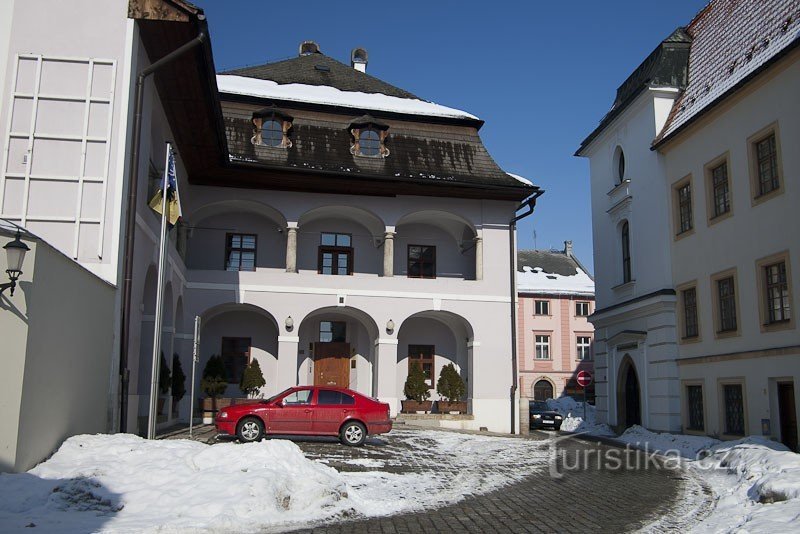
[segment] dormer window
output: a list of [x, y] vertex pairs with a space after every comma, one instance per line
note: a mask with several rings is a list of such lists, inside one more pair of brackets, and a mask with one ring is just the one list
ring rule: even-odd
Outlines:
[[364, 116], [354, 120], [350, 123], [351, 143], [351, 153], [356, 156], [376, 158], [384, 158], [389, 155], [389, 151], [386, 145], [389, 126], [378, 121], [369, 115]]
[[289, 132], [292, 127], [292, 117], [282, 111], [273, 105], [272, 105], [255, 112], [253, 115], [252, 121], [254, 125], [253, 136], [250, 140], [254, 145], [273, 148], [292, 148], [292, 143], [289, 137]]
[[279, 147], [282, 145], [284, 136], [282, 123], [277, 120], [266, 120], [262, 123], [261, 130], [261, 145], [273, 147]]
[[371, 128], [360, 130], [359, 139], [359, 155], [371, 157], [379, 156], [380, 154], [381, 144], [380, 135], [378, 131]]

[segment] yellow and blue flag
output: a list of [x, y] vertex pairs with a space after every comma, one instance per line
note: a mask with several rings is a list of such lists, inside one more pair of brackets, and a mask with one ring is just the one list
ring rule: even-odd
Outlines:
[[170, 149], [168, 161], [168, 168], [164, 178], [158, 191], [150, 201], [149, 205], [157, 214], [162, 215], [162, 209], [164, 194], [168, 195], [166, 205], [167, 209], [166, 220], [171, 225], [175, 225], [182, 215], [179, 198], [174, 156]]

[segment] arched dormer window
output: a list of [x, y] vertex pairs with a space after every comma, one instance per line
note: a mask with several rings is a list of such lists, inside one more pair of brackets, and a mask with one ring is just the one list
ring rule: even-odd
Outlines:
[[631, 259], [630, 248], [630, 233], [628, 220], [622, 223], [621, 232], [621, 244], [622, 260], [623, 284], [632, 281]]
[[349, 126], [351, 135], [351, 153], [356, 156], [376, 158], [386, 158], [389, 154], [389, 150], [386, 146], [389, 126], [378, 121], [369, 115], [365, 115], [352, 121]]
[[254, 125], [253, 136], [250, 140], [254, 145], [275, 148], [283, 148], [287, 149], [292, 147], [292, 143], [289, 137], [289, 132], [292, 127], [292, 122], [293, 118], [273, 105], [272, 105], [255, 112], [253, 115], [252, 121]]

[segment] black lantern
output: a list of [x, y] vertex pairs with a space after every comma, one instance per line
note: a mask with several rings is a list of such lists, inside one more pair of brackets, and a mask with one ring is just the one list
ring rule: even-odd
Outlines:
[[26, 253], [30, 249], [25, 243], [21, 241], [21, 234], [18, 229], [14, 240], [4, 245], [7, 257], [7, 267], [6, 272], [10, 280], [10, 283], [0, 284], [0, 293], [7, 289], [10, 289], [10, 294], [13, 296], [17, 281], [22, 272], [22, 267]]

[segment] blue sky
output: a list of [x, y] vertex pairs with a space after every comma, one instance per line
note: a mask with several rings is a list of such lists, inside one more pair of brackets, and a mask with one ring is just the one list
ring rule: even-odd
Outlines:
[[352, 47], [365, 47], [369, 53], [368, 73], [436, 103], [469, 111], [486, 121], [480, 135], [493, 157], [503, 169], [525, 176], [546, 190], [534, 214], [519, 225], [520, 247], [532, 249], [536, 230], [536, 248], [562, 248], [564, 240], [572, 239], [578, 257], [592, 270], [592, 245], [588, 160], [572, 157], [581, 140], [596, 126], [611, 104], [618, 86], [660, 42], [678, 26], [686, 25], [707, 0], [639, 1], [508, 2], [424, 1], [343, 3], [315, 1], [299, 2], [197, 0], [208, 16], [217, 70], [275, 61], [296, 56], [299, 42], [309, 39], [318, 42], [324, 54], [348, 63]]

